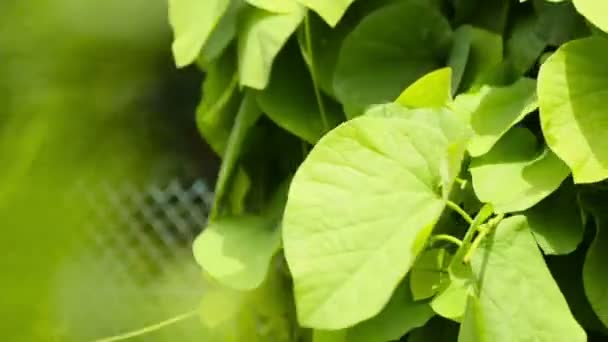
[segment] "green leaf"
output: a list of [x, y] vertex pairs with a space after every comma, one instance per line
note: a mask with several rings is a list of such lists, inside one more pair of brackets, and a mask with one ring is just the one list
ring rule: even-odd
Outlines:
[[347, 330], [346, 341], [351, 342], [383, 342], [397, 340], [413, 329], [425, 325], [434, 314], [427, 302], [417, 302], [413, 299], [408, 286], [409, 281], [405, 280], [394, 292], [390, 300], [381, 312], [377, 315], [369, 320], [362, 322]]
[[459, 322], [461, 321], [465, 313], [466, 306], [469, 293], [467, 286], [459, 281], [452, 281], [431, 301], [431, 307], [435, 313], [443, 317]]
[[571, 181], [567, 181], [555, 192], [535, 206], [525, 212], [530, 227], [535, 237], [538, 244], [546, 254], [555, 255], [571, 253], [576, 249], [583, 239], [584, 228], [583, 221], [577, 202], [575, 189]]
[[243, 145], [249, 131], [255, 124], [262, 114], [257, 105], [255, 98], [251, 92], [245, 94], [238, 111], [229, 137], [221, 166], [215, 188], [215, 201], [209, 219], [214, 220], [221, 213], [225, 204], [230, 186], [237, 168], [238, 161], [241, 155]]
[[342, 17], [348, 8], [355, 0], [335, 0], [331, 1], [321, 0], [296, 0], [304, 6], [311, 9], [315, 12], [327, 22], [331, 27], [335, 27]]
[[493, 1], [477, 0], [453, 0], [454, 12], [454, 20], [457, 25], [467, 24], [502, 35], [507, 25], [509, 10], [511, 1], [507, 0], [497, 0]]
[[608, 255], [608, 251], [606, 247], [608, 244], [608, 234], [605, 229], [604, 224], [608, 218], [606, 210], [608, 204], [605, 193], [600, 193], [604, 196], [587, 196], [583, 198], [585, 205], [585, 209], [589, 210], [594, 218], [596, 229], [595, 237], [587, 252], [583, 268], [583, 281], [585, 293], [593, 310], [604, 326], [608, 326], [608, 298], [606, 289], [608, 288], [608, 275], [605, 271], [605, 266]]
[[470, 166], [474, 190], [479, 199], [483, 202], [492, 204], [496, 212], [505, 213], [528, 209], [555, 191], [569, 174], [568, 168], [552, 151], [546, 148], [539, 153], [535, 136], [528, 129], [515, 127], [508, 132], [493, 148], [490, 152], [481, 157], [473, 159]]
[[452, 73], [450, 68], [442, 68], [429, 73], [417, 80], [404, 91], [400, 95], [395, 102], [405, 107], [418, 108], [433, 108], [446, 106], [451, 99], [451, 77]]
[[441, 248], [434, 248], [425, 251], [419, 255], [409, 274], [410, 285], [410, 289], [414, 300], [418, 301], [432, 297], [441, 290], [443, 285], [449, 280], [449, 276], [447, 272], [447, 267], [449, 263], [450, 257], [447, 251]]
[[493, 341], [488, 338], [488, 334], [486, 330], [482, 309], [479, 299], [473, 295], [469, 295], [467, 299], [463, 321], [459, 330], [458, 339], [459, 342], [478, 342]]
[[292, 12], [297, 5], [296, 0], [244, 0], [253, 6], [257, 7], [257, 8], [265, 10], [269, 12], [280, 13], [288, 13]]
[[346, 328], [375, 315], [384, 307], [394, 289], [407, 273], [443, 210], [441, 164], [445, 157], [449, 142], [438, 127], [406, 119], [369, 116], [362, 116], [341, 125], [323, 137], [310, 153], [296, 174], [292, 183], [285, 213], [283, 237], [286, 258], [294, 280], [298, 319], [303, 326], [332, 330]]
[[221, 56], [235, 38], [237, 33], [237, 21], [240, 13], [244, 6], [243, 1], [241, 0], [233, 0], [215, 28], [204, 45], [198, 59], [198, 63], [206, 70], [208, 65]]
[[593, 37], [570, 42], [559, 48], [541, 67], [538, 79], [538, 92], [542, 129], [548, 145], [572, 170], [575, 183], [592, 183], [608, 178], [608, 141], [605, 137], [605, 127], [608, 127], [608, 109], [605, 105], [605, 95], [608, 91], [608, 66], [597, 61], [608, 60], [608, 40], [597, 37]]
[[223, 156], [225, 152], [229, 137], [240, 102], [240, 95], [238, 89], [238, 82], [236, 72], [236, 57], [234, 51], [229, 50], [218, 59], [207, 66], [206, 77], [204, 82], [202, 92], [203, 94], [201, 103], [197, 109], [196, 118], [198, 128], [205, 140], [218, 155]]
[[547, 45], [546, 39], [541, 38], [537, 32], [538, 23], [536, 15], [522, 15], [514, 18], [513, 26], [510, 35], [505, 44], [505, 58], [513, 68], [516, 77], [521, 77], [535, 65]]
[[373, 12], [363, 19], [360, 23], [344, 40], [334, 75], [334, 88], [337, 98], [343, 103], [347, 116], [351, 118], [362, 114], [369, 105], [393, 101], [407, 86], [423, 75], [442, 66], [449, 48], [451, 34], [449, 23], [435, 8], [413, 0], [409, 0], [383, 7]]
[[487, 237], [473, 255], [471, 263], [477, 285], [478, 301], [473, 296], [469, 301], [459, 339], [461, 341], [493, 341], [491, 342], [530, 340], [543, 341], [586, 341], [586, 334], [571, 314], [566, 301], [552, 277], [534, 240], [524, 216], [512, 216], [501, 221], [494, 233]]
[[458, 89], [469, 89], [484, 75], [501, 62], [503, 58], [503, 46], [502, 37], [495, 33], [467, 25], [458, 28], [454, 33], [454, 41], [448, 63], [454, 71], [452, 88], [455, 93]]
[[312, 342], [347, 342], [346, 337], [347, 330], [339, 330], [335, 331], [329, 330], [314, 330], [313, 335]]
[[195, 61], [199, 53], [214, 29], [230, 5], [230, 0], [169, 0], [169, 20], [173, 29], [175, 38], [172, 47], [177, 67], [183, 67]]
[[266, 276], [272, 258], [280, 246], [280, 232], [276, 223], [266, 217], [254, 216], [241, 216], [221, 218], [210, 223], [194, 242], [193, 248], [195, 258], [208, 274], [224, 285], [239, 290], [248, 290], [256, 288], [262, 283]]
[[589, 21], [599, 28], [608, 33], [608, 5], [605, 1], [589, 0], [572, 0], [578, 12], [585, 16]]
[[243, 26], [239, 33], [238, 51], [239, 81], [241, 86], [246, 86], [257, 89], [264, 89], [269, 81], [273, 62], [281, 49], [300, 24], [304, 17], [306, 11], [300, 6], [295, 6], [290, 12], [277, 14], [254, 8], [249, 8], [246, 14], [246, 17], [242, 19]]
[[468, 117], [474, 134], [471, 138], [467, 148], [470, 155], [474, 157], [487, 153], [508, 130], [523, 119], [527, 115], [538, 108], [535, 90], [537, 84], [533, 79], [523, 78], [512, 85], [504, 87], [483, 86], [478, 92], [460, 94], [452, 107], [463, 117]]
[[571, 40], [583, 37], [589, 35], [589, 30], [585, 22], [584, 18], [577, 13], [571, 1], [565, 1], [558, 3], [554, 2], [552, 3], [545, 0], [535, 0], [533, 4], [538, 18], [536, 26], [536, 34], [550, 45], [557, 47]]
[[[278, 125], [286, 130], [312, 144], [316, 143], [326, 131], [325, 124], [315, 96], [312, 80], [298, 50], [289, 48], [280, 53], [275, 64], [270, 83], [266, 89], [259, 93], [258, 100], [261, 109]], [[328, 99], [324, 99], [325, 107], [325, 112], [330, 128], [334, 127], [343, 120], [340, 107]]]
[[396, 103], [390, 103], [381, 105], [375, 105], [371, 107], [365, 113], [366, 116], [388, 117], [397, 117], [404, 118], [437, 127], [441, 130], [444, 136], [448, 138], [449, 143], [446, 148], [445, 154], [440, 166], [440, 172], [442, 176], [442, 186], [444, 199], [447, 199], [454, 180], [460, 171], [466, 145], [470, 135], [470, 132], [463, 121], [452, 112], [444, 108], [426, 109], [408, 109]]

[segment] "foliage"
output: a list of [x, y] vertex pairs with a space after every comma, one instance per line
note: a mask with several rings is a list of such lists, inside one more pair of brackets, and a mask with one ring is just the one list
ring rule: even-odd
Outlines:
[[[229, 290], [246, 297], [267, 279], [280, 279], [290, 285], [281, 302], [267, 297], [258, 305], [279, 307], [259, 329], [238, 325], [254, 339], [276, 329], [289, 329], [273, 341], [388, 341], [392, 340], [483, 341], [584, 341], [589, 336], [603, 336], [608, 323], [607, 280], [603, 268], [607, 245], [603, 229], [608, 173], [608, 113], [603, 103], [608, 87], [608, 41], [606, 37], [608, 9], [601, 1], [556, 1], [476, 0], [210, 1], [204, 6], [190, 0], [171, 0], [170, 11], [175, 34], [175, 55], [178, 67], [196, 60], [206, 74], [202, 103], [197, 114], [202, 135], [223, 159], [211, 222], [195, 243], [194, 254], [204, 271]], [[578, 295], [569, 284], [581, 278], [585, 296]], [[574, 253], [561, 263], [549, 262], [550, 256]], [[573, 267], [558, 277], [569, 261], [585, 267]], [[222, 41], [220, 50], [206, 48], [213, 42]]]

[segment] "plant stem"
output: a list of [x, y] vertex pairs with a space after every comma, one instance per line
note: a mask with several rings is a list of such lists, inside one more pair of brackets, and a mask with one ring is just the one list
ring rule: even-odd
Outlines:
[[312, 43], [312, 36], [311, 32], [309, 14], [307, 13], [304, 19], [304, 30], [306, 49], [309, 56], [306, 59], [309, 65], [309, 70], [313, 84], [316, 100], [318, 105], [323, 125], [324, 132], [328, 132], [330, 129], [328, 121], [322, 96], [317, 83], [316, 72]]
[[475, 251], [483, 240], [489, 233], [493, 231], [500, 221], [504, 218], [504, 214], [500, 214], [493, 218], [485, 225], [481, 225], [478, 229], [479, 233], [476, 237], [467, 251], [463, 258], [463, 262], [468, 263], [472, 257]]
[[449, 267], [457, 263], [462, 262], [464, 256], [467, 252], [472, 243], [476, 233], [479, 226], [484, 222], [493, 214], [493, 210], [490, 204], [485, 204], [477, 214], [472, 222], [469, 227], [462, 241], [462, 245], [458, 249], [455, 254]]
[[459, 214], [467, 223], [472, 224], [474, 220], [461, 208], [455, 203], [449, 200], [446, 203], [447, 206]]
[[153, 325], [137, 330], [122, 334], [96, 340], [95, 342], [112, 342], [124, 340], [139, 336], [153, 332], [161, 329], [167, 326], [171, 325], [189, 318], [195, 316], [198, 312], [198, 310], [193, 310], [195, 311], [188, 312], [169, 319]]
[[467, 180], [462, 179], [457, 177], [456, 179], [455, 177], [455, 182], [459, 184], [462, 190], [463, 189], [465, 188], [467, 184]]
[[452, 243], [458, 246], [462, 246], [462, 241], [455, 237], [450, 235], [444, 234], [437, 234], [430, 237], [430, 243], [432, 244], [437, 241], [444, 241]]

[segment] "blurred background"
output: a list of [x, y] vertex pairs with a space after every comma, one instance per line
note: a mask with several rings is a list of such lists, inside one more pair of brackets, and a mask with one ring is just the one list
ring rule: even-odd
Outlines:
[[[190, 252], [191, 241], [204, 225], [212, 195], [211, 190], [218, 167], [218, 160], [200, 138], [195, 126], [194, 113], [201, 96], [200, 87], [203, 75], [196, 69], [175, 70], [170, 50], [170, 33], [165, 0], [107, 0], [95, 2], [79, 0], [1, 0], [0, 10], [0, 341], [89, 341], [158, 322], [196, 308], [205, 285]], [[197, 341], [200, 323], [191, 319], [139, 339], [147, 341]]]

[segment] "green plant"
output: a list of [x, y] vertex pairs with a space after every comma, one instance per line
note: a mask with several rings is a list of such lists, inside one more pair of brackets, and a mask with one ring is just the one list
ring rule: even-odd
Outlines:
[[[602, 266], [607, 248], [602, 228], [608, 197], [603, 180], [608, 179], [608, 111], [603, 104], [608, 88], [608, 38], [608, 5], [600, 1], [362, 0], [327, 1], [317, 0], [169, 0], [170, 19], [175, 33], [173, 51], [179, 67], [195, 62], [207, 73], [196, 121], [205, 139], [223, 159], [210, 224], [194, 244], [194, 253], [206, 273], [224, 287], [256, 302], [252, 311], [233, 301], [204, 302], [206, 312], [222, 312], [220, 328], [244, 322], [241, 315], [262, 323], [231, 340], [330, 341], [452, 340], [467, 341], [584, 341], [590, 336], [604, 336], [608, 322], [607, 279]], [[265, 289], [270, 281], [275, 286], [270, 297]]]

